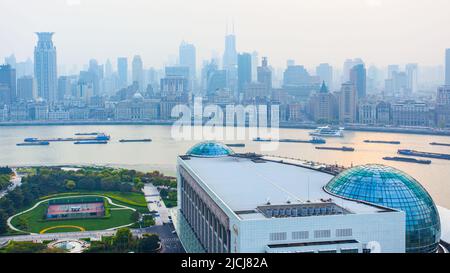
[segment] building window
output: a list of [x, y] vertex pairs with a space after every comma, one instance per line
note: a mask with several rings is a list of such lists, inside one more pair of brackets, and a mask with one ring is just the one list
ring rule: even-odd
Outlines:
[[335, 253], [338, 251], [334, 250], [319, 250], [318, 253]]
[[296, 232], [292, 232], [292, 239], [297, 240], [304, 239], [308, 239], [309, 237], [309, 232], [307, 231], [298, 231]]
[[354, 248], [356, 249], [341, 249], [341, 253], [359, 253], [358, 249]]
[[314, 231], [314, 237], [317, 238], [327, 238], [331, 237], [331, 231], [329, 230], [318, 230]]
[[278, 233], [270, 233], [270, 239], [271, 241], [275, 241], [286, 240], [287, 238], [287, 233], [285, 232], [280, 232]]
[[336, 237], [347, 237], [352, 236], [352, 229], [348, 228], [349, 229], [337, 229], [336, 232]]

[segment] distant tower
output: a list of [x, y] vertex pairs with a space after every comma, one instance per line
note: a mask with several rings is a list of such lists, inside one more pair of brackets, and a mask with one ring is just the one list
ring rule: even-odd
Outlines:
[[37, 86], [37, 93], [39, 97], [48, 101], [49, 102], [54, 102], [57, 97], [57, 60], [56, 49], [52, 41], [53, 32], [37, 32], [38, 41], [34, 51], [34, 72], [36, 80]]
[[446, 48], [446, 53], [445, 76], [445, 83], [446, 85], [450, 85], [450, 48], [448, 48], [447, 50]]
[[251, 83], [252, 79], [252, 58], [251, 54], [247, 53], [242, 53], [238, 55], [238, 89], [239, 93], [242, 93], [245, 86], [245, 84]]
[[267, 57], [263, 57], [262, 62], [262, 66], [258, 67], [257, 70], [257, 81], [264, 84], [267, 90], [271, 90], [272, 86], [272, 73], [269, 67], [268, 66], [268, 62]]
[[236, 37], [234, 33], [234, 24], [233, 26], [233, 30], [231, 34], [226, 33], [225, 40], [225, 50], [223, 56], [223, 70], [225, 70], [227, 75], [227, 87], [232, 90], [237, 98], [237, 58], [236, 41]]
[[7, 64], [5, 65], [1, 65], [0, 68], [0, 107], [3, 107], [4, 104], [9, 105], [16, 100], [16, 71], [11, 65]]
[[133, 83], [136, 82], [138, 83], [139, 88], [141, 91], [145, 89], [143, 81], [143, 65], [141, 57], [139, 55], [135, 55], [132, 62], [132, 77]]
[[126, 87], [128, 84], [128, 61], [126, 57], [119, 57], [117, 60], [117, 64], [119, 79], [119, 84], [121, 88]]
[[357, 95], [357, 100], [364, 99], [366, 96], [366, 69], [364, 65], [365, 64], [358, 64], [353, 67], [350, 71], [350, 80], [353, 84], [356, 89]]
[[192, 44], [187, 43], [183, 41], [180, 45], [179, 48], [179, 62], [180, 66], [184, 66], [189, 68], [189, 85], [191, 86], [190, 90], [194, 91], [194, 93], [197, 93], [196, 86], [197, 79], [196, 72], [196, 49], [194, 45]]
[[323, 63], [316, 67], [316, 75], [319, 76], [320, 80], [326, 83], [324, 84], [329, 87], [327, 88], [329, 89], [334, 89], [332, 88], [333, 80], [333, 68], [327, 63]]

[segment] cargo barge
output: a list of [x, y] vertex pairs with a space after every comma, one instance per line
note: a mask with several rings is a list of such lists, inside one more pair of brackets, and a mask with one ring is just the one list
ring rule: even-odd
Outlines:
[[431, 142], [430, 145], [437, 146], [446, 146], [450, 147], [450, 143], [445, 143]]
[[310, 140], [306, 140], [288, 139], [269, 139], [259, 138], [260, 137], [253, 139], [253, 141], [258, 142], [275, 142], [294, 143], [301, 143], [320, 144], [325, 144], [326, 142], [326, 140], [321, 138], [313, 138]]
[[77, 141], [73, 143], [78, 145], [81, 144], [106, 144], [109, 142], [105, 140], [95, 140], [93, 141]]
[[332, 150], [339, 151], [352, 152], [356, 150], [352, 147], [348, 147], [344, 146], [342, 147], [315, 147], [316, 149], [321, 150]]
[[36, 138], [26, 138], [25, 137], [24, 142], [30, 142], [28, 143], [37, 142], [66, 142], [85, 141], [109, 141], [111, 136], [103, 134], [99, 134], [94, 137], [79, 137], [59, 138], [40, 139]]
[[122, 143], [133, 142], [152, 142], [152, 139], [122, 139], [118, 141]]
[[245, 147], [245, 144], [241, 143], [237, 143], [235, 144], [226, 144], [226, 146], [231, 147], [239, 147], [240, 148]]
[[428, 165], [432, 163], [432, 161], [430, 160], [423, 160], [414, 158], [402, 157], [383, 157], [383, 160], [394, 161], [405, 162], [409, 163], [426, 164]]
[[398, 145], [402, 143], [399, 141], [390, 141], [374, 140], [364, 140], [365, 143], [383, 144], [389, 144]]
[[37, 142], [29, 142], [19, 143], [15, 145], [17, 146], [48, 146], [50, 143], [46, 141], [41, 141]]
[[450, 160], [450, 154], [442, 154], [438, 153], [424, 152], [412, 150], [398, 150], [398, 154], [410, 156], [415, 156], [419, 157], [432, 158], [447, 160]]
[[77, 133], [74, 135], [81, 136], [91, 136], [100, 135], [104, 133], [95, 132], [91, 132], [89, 133]]

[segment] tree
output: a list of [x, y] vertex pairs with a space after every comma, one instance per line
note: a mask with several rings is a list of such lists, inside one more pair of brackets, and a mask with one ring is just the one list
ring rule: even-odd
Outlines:
[[119, 252], [123, 252], [127, 251], [130, 247], [132, 242], [132, 236], [131, 232], [129, 228], [122, 228], [118, 230], [117, 231], [115, 237], [114, 235], [113, 245], [115, 249]]
[[138, 252], [143, 253], [152, 253], [156, 251], [158, 249], [160, 240], [159, 239], [158, 235], [154, 234], [150, 234], [148, 235], [144, 235], [144, 237], [138, 241]]
[[65, 180], [65, 187], [69, 190], [73, 190], [76, 186], [76, 185], [75, 181], [71, 180]]
[[8, 216], [6, 212], [4, 210], [0, 209], [0, 234], [6, 233], [8, 228], [7, 224], [7, 220]]

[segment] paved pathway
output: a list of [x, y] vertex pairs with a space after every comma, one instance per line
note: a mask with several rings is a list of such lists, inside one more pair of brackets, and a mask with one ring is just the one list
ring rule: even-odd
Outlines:
[[0, 199], [6, 195], [9, 192], [13, 190], [17, 187], [21, 185], [22, 176], [18, 175], [15, 168], [12, 169], [14, 174], [11, 179], [10, 182], [11, 180], [12, 185], [11, 185], [6, 189], [0, 192]]
[[144, 195], [147, 202], [148, 208], [150, 212], [153, 211], [157, 211], [159, 215], [155, 217], [155, 224], [158, 225], [162, 225], [170, 222], [169, 217], [169, 213], [167, 208], [161, 198], [158, 189], [152, 184], [146, 184], [143, 189]]

